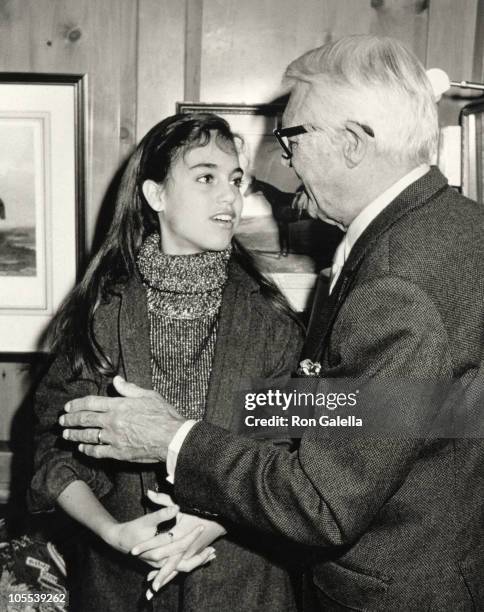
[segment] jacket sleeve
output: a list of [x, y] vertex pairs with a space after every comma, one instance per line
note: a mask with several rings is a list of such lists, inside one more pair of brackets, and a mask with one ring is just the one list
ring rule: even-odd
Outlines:
[[87, 483], [99, 499], [106, 494], [112, 486], [106, 474], [88, 458], [77, 452], [75, 446], [62, 438], [62, 431], [57, 422], [59, 417], [64, 411], [64, 406], [69, 400], [89, 395], [98, 395], [100, 390], [98, 382], [88, 378], [81, 378], [70, 381], [71, 373], [66, 357], [58, 355], [40, 384], [35, 397], [35, 413], [37, 418], [34, 433], [35, 443], [34, 472], [27, 498], [29, 507], [32, 512], [49, 511], [53, 509], [60, 493], [73, 481], [81, 480]]
[[[220, 516], [236, 524], [283, 537], [295, 543], [321, 547], [345, 545], [354, 541], [363, 533], [380, 509], [405, 479], [423, 443], [416, 438], [378, 437], [373, 438], [332, 436], [326, 433], [327, 428], [311, 427], [304, 432], [299, 449], [293, 452], [267, 444], [259, 445], [201, 421], [194, 426], [181, 448], [175, 472], [175, 497], [178, 504]], [[329, 350], [331, 376], [362, 380], [367, 379], [386, 381], [401, 377], [430, 380], [448, 380], [452, 373], [446, 332], [437, 310], [425, 292], [404, 280], [386, 277], [361, 285], [352, 292], [341, 309], [331, 335]], [[397, 410], [412, 417], [419, 407], [402, 397]]]

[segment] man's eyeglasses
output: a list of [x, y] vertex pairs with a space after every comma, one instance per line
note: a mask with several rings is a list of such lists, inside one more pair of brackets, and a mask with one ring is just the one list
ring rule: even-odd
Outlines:
[[[291, 137], [310, 132], [302, 125], [297, 126], [277, 129], [273, 130], [273, 133], [283, 150], [283, 158], [289, 161], [292, 157], [291, 141], [287, 140]], [[370, 137], [374, 138], [375, 134], [371, 127], [355, 122]]]

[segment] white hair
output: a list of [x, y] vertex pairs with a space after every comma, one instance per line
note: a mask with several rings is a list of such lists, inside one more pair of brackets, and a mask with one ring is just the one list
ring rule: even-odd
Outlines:
[[322, 118], [327, 126], [335, 128], [345, 120], [351, 120], [370, 126], [375, 134], [375, 142], [378, 152], [399, 162], [418, 164], [431, 162], [436, 154], [438, 139], [438, 122], [437, 109], [432, 89], [421, 62], [398, 41], [391, 38], [365, 35], [361, 36], [349, 36], [307, 52], [288, 66], [285, 76], [293, 88], [304, 82], [307, 95], [317, 102], [317, 110], [313, 107], [312, 114], [316, 120]]

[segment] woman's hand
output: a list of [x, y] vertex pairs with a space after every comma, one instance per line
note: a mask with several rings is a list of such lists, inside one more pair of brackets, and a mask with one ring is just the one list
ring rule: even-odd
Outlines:
[[[134, 520], [122, 523], [112, 522], [106, 526], [101, 535], [106, 542], [115, 549], [124, 553], [128, 553], [137, 545], [155, 537], [159, 524], [173, 519], [179, 513], [179, 508], [175, 505], [171, 505], [155, 512], [144, 515]], [[199, 530], [195, 528], [185, 533], [184, 546], [188, 547], [199, 537]], [[139, 558], [156, 568], [160, 566], [144, 555], [140, 553]]]
[[[165, 559], [183, 553], [183, 558], [188, 559], [204, 550], [212, 542], [226, 533], [225, 529], [219, 524], [214, 521], [206, 520], [193, 515], [186, 514], [179, 512], [177, 516], [177, 525], [169, 531], [156, 535], [133, 547], [131, 551], [134, 555], [143, 554], [145, 558], [151, 561], [160, 563]], [[173, 507], [174, 503], [169, 495], [148, 491], [148, 496], [154, 503], [165, 506], [165, 510]], [[187, 546], [187, 535], [192, 534], [195, 530], [199, 530], [199, 536]]]
[[201, 566], [212, 561], [216, 558], [215, 549], [212, 547], [207, 547], [197, 554], [186, 560], [183, 553], [178, 554], [167, 558], [160, 562], [160, 569], [154, 570], [149, 573], [147, 577], [147, 581], [153, 581], [151, 586], [146, 592], [147, 599], [150, 600], [159, 589], [167, 584], [177, 576], [180, 571], [188, 573]]
[[[89, 529], [105, 542], [116, 550], [127, 554], [137, 544], [141, 543], [155, 536], [159, 524], [174, 518], [179, 511], [178, 506], [172, 504], [168, 507], [124, 523], [119, 523], [106, 509], [95, 496], [93, 492], [85, 482], [80, 480], [74, 480], [60, 494], [57, 501], [61, 508], [74, 519], [78, 521]], [[187, 536], [185, 542], [186, 548], [198, 537], [199, 531]], [[142, 554], [139, 559], [145, 560]]]
[[[153, 580], [152, 590], [156, 591], [176, 576], [179, 571], [188, 572], [214, 559], [215, 555], [215, 550], [208, 545], [226, 533], [225, 529], [214, 521], [210, 521], [188, 514], [178, 513], [176, 526], [167, 533], [160, 534], [133, 548], [132, 553], [136, 555], [141, 555], [152, 564], [157, 563], [161, 570], [150, 573], [148, 580]], [[154, 503], [170, 506], [173, 502], [168, 495], [150, 492], [147, 494]], [[191, 541], [187, 537], [199, 529], [199, 536]], [[148, 591], [147, 597], [152, 596], [152, 592]]]

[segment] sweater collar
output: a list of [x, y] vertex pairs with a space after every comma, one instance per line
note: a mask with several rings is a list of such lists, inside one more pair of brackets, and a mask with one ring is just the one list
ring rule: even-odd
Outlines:
[[223, 287], [227, 279], [227, 267], [231, 252], [231, 248], [220, 251], [209, 251], [197, 254], [181, 255], [170, 255], [162, 253], [159, 247], [160, 243], [160, 234], [154, 233], [147, 237], [141, 247], [137, 259], [137, 264], [143, 282], [150, 287], [163, 292], [194, 295], [209, 292]]

